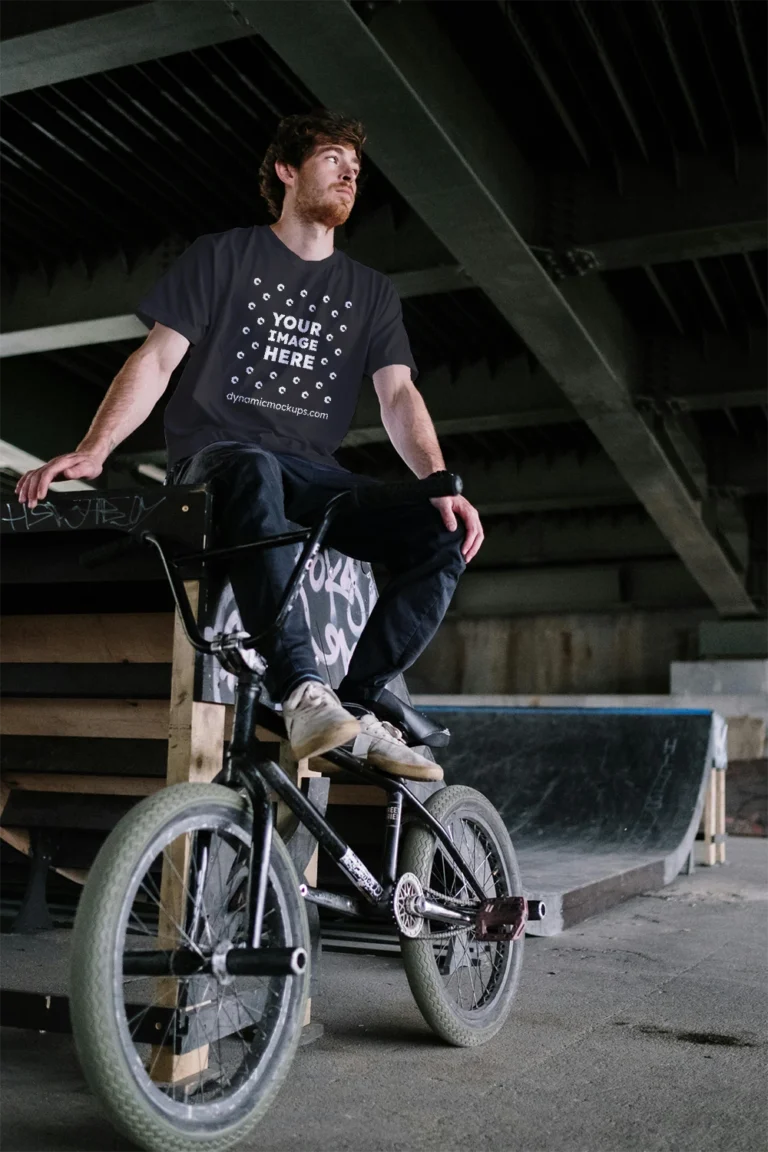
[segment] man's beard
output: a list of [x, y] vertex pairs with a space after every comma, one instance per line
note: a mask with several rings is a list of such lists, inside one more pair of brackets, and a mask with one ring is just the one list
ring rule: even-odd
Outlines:
[[329, 228], [335, 228], [345, 223], [351, 212], [354, 202], [353, 196], [341, 197], [333, 191], [327, 194], [327, 198], [310, 190], [298, 193], [295, 207], [297, 216], [306, 223], [317, 224]]

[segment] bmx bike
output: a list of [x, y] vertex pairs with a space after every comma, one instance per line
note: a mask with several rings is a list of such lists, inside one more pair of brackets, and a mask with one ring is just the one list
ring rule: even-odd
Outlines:
[[[500, 816], [484, 796], [468, 787], [443, 787], [421, 803], [403, 780], [368, 764], [341, 748], [323, 758], [387, 791], [382, 873], [375, 877], [256, 737], [257, 724], [284, 738], [286, 729], [279, 711], [260, 702], [266, 665], [257, 648], [263, 637], [238, 632], [202, 638], [179, 571], [183, 563], [220, 561], [244, 549], [304, 544], [272, 628], [281, 628], [334, 518], [350, 507], [394, 507], [460, 491], [460, 479], [445, 473], [421, 481], [361, 487], [333, 498], [317, 526], [251, 543], [174, 558], [153, 533], [142, 535], [162, 561], [186, 636], [196, 650], [214, 655], [236, 679], [233, 731], [222, 771], [213, 784], [176, 784], [139, 803], [114, 827], [92, 866], [80, 900], [73, 935], [70, 988], [71, 1019], [78, 1055], [88, 1082], [114, 1125], [146, 1150], [220, 1152], [245, 1139], [269, 1107], [288, 1072], [300, 1040], [309, 988], [309, 935], [306, 901], [353, 917], [378, 918], [397, 927], [408, 982], [424, 1018], [441, 1039], [458, 1046], [480, 1045], [496, 1034], [509, 1014], [519, 981], [528, 909], [513, 846]], [[275, 829], [274, 798], [279, 797], [331, 858], [357, 895], [315, 889], [299, 880], [288, 851]], [[92, 562], [113, 556], [123, 543], [92, 552]]]

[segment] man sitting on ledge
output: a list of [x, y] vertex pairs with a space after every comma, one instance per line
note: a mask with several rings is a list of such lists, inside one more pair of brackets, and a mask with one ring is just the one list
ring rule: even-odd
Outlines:
[[[260, 189], [276, 222], [270, 226], [243, 227], [199, 237], [140, 303], [137, 314], [152, 330], [118, 373], [79, 448], [25, 474], [17, 486], [18, 499], [33, 508], [56, 478], [90, 480], [101, 474], [107, 456], [148, 417], [190, 345], [192, 354], [164, 413], [170, 484], [208, 484], [213, 492], [219, 546], [235, 545], [315, 523], [332, 496], [374, 479], [351, 475], [332, 458], [352, 422], [363, 375], [372, 376], [386, 433], [403, 460], [420, 479], [445, 468], [432, 421], [412, 380], [416, 372], [394, 284], [385, 276], [348, 258], [334, 247], [334, 229], [346, 221], [354, 206], [365, 136], [360, 122], [323, 111], [283, 119], [260, 170]], [[280, 635], [263, 644], [270, 694], [281, 701], [293, 755], [310, 758], [354, 740], [354, 752], [395, 775], [418, 779], [440, 778], [440, 769], [409, 746], [397, 728], [376, 718], [371, 710], [391, 679], [411, 666], [433, 636], [446, 611], [460, 575], [484, 540], [478, 512], [460, 495], [397, 509], [350, 511], [337, 517], [326, 544], [356, 559], [383, 563], [392, 574], [367, 623], [336, 695], [318, 673], [309, 633], [302, 612], [291, 612]], [[256, 635], [270, 626], [295, 563], [290, 548], [252, 551], [231, 561], [229, 574], [244, 627]]]

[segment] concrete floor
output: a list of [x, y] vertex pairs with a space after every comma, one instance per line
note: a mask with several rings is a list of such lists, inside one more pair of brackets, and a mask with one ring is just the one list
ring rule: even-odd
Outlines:
[[[407, 1152], [465, 1150], [499, 1152], [658, 1152], [755, 1150], [766, 1146], [768, 1111], [766, 1087], [768, 895], [768, 841], [735, 839], [728, 842], [729, 865], [684, 876], [662, 892], [639, 897], [559, 937], [528, 939], [519, 997], [506, 1028], [494, 1042], [477, 1050], [450, 1049], [433, 1039], [413, 1003], [399, 962], [392, 958], [325, 954], [322, 987], [314, 1000], [314, 1016], [326, 1026], [323, 1038], [300, 1050], [291, 1075], [275, 1105], [243, 1152]], [[9, 1152], [103, 1152], [131, 1147], [106, 1125], [79, 1074], [69, 1038], [2, 1029], [2, 1147]]]

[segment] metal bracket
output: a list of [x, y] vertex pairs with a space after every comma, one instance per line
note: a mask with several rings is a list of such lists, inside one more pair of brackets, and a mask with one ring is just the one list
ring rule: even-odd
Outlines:
[[49, 911], [46, 894], [47, 877], [55, 849], [47, 833], [41, 829], [32, 829], [30, 836], [30, 870], [25, 891], [19, 911], [13, 923], [12, 931], [16, 933], [31, 933], [54, 929], [54, 924]]
[[555, 282], [568, 278], [587, 275], [599, 270], [600, 266], [599, 260], [593, 252], [587, 249], [573, 247], [561, 251], [545, 248], [533, 248], [535, 255], [544, 268]]

